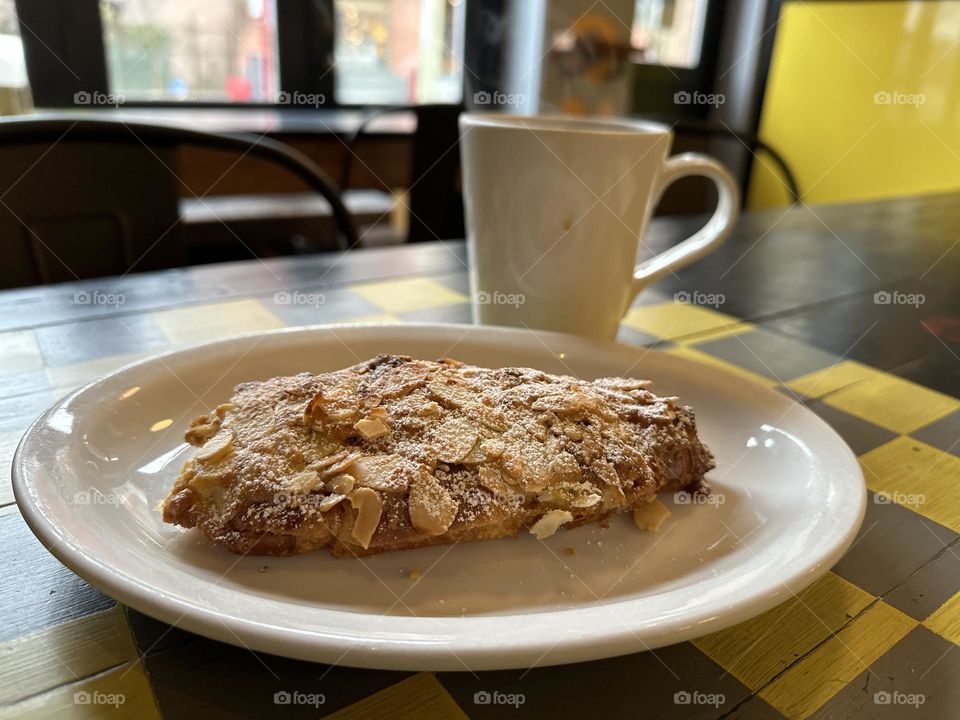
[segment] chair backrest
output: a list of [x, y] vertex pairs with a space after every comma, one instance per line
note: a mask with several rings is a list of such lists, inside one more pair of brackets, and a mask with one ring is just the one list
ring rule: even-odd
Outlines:
[[342, 187], [348, 188], [354, 160], [356, 143], [366, 132], [370, 124], [377, 118], [390, 113], [411, 112], [416, 115], [417, 124], [413, 139], [411, 176], [408, 195], [410, 216], [407, 242], [415, 242], [463, 238], [465, 232], [460, 175], [459, 133], [457, 120], [464, 107], [458, 104], [426, 104], [373, 109], [347, 140], [341, 178]]
[[0, 120], [0, 251], [5, 257], [0, 266], [0, 288], [55, 282], [179, 266], [186, 260], [179, 224], [178, 204], [181, 188], [177, 162], [178, 148], [185, 145], [229, 150], [269, 160], [295, 174], [330, 203], [339, 230], [337, 246], [344, 249], [357, 243], [356, 230], [335, 183], [309, 159], [280, 142], [254, 136], [215, 134], [174, 127], [66, 116], [41, 119]]
[[754, 134], [737, 131], [725, 126], [718, 126], [706, 123], [679, 123], [674, 126], [674, 132], [678, 137], [687, 136], [699, 138], [715, 138], [729, 140], [748, 151], [754, 156], [765, 154], [773, 163], [779, 171], [782, 177], [782, 182], [792, 206], [801, 203], [802, 196], [797, 180], [791, 168], [783, 156], [773, 147]]

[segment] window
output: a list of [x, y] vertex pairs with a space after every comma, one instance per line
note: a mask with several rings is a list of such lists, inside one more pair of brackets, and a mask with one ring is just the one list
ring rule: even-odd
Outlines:
[[402, 104], [448, 102], [459, 102], [462, 96], [462, 67], [464, 15], [464, 0], [336, 0], [335, 68], [337, 79], [337, 101], [346, 104]]
[[276, 19], [273, 0], [99, 0], [110, 93], [134, 101], [252, 102], [277, 103], [279, 80]]
[[27, 75], [14, 0], [0, 0], [0, 115], [10, 115], [28, 111], [30, 106]]
[[15, 3], [23, 26], [32, 29], [23, 39], [37, 106], [62, 107], [76, 105], [75, 98], [104, 98], [104, 104], [210, 104], [329, 105], [398, 105], [458, 101], [462, 98], [463, 54], [466, 0], [68, 0], [0, 0], [0, 23]]
[[707, 11], [707, 0], [636, 0], [634, 18], [631, 34], [631, 43], [634, 61], [639, 63], [664, 65], [677, 68], [695, 68], [699, 65]]

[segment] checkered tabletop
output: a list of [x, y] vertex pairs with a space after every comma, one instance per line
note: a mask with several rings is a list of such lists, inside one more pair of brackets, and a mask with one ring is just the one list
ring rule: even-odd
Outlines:
[[[959, 234], [943, 219], [942, 241], [896, 264], [874, 252], [887, 232], [897, 232], [890, 203], [815, 210], [849, 248], [816, 231], [808, 208], [795, 210], [744, 263], [717, 279], [778, 217], [761, 213], [748, 217], [727, 249], [643, 295], [624, 320], [619, 340], [718, 366], [798, 399], [834, 427], [859, 456], [870, 489], [866, 518], [852, 549], [829, 573], [798, 595], [755, 619], [684, 644], [602, 661], [515, 671], [442, 673], [400, 673], [325, 666], [255, 653], [168, 627], [120, 604], [89, 586], [48, 554], [29, 532], [13, 500], [8, 475], [0, 490], [0, 604], [4, 621], [0, 627], [0, 717], [311, 717], [375, 718], [600, 717], [797, 718], [960, 717], [960, 554], [960, 412], [955, 291], [957, 264], [948, 253], [933, 272], [920, 276]], [[244, 332], [327, 322], [366, 321], [470, 321], [462, 242], [352, 253], [342, 258], [292, 258], [172, 271], [0, 293], [0, 451], [7, 467], [24, 428], [45, 407], [85, 381], [150, 354]], [[874, 293], [885, 288], [925, 292], [924, 307], [896, 307], [875, 302]], [[773, 282], [761, 267], [801, 268], [810, 253], [817, 253], [818, 271]], [[867, 215], [874, 223], [861, 243], [853, 227]], [[714, 294], [714, 307], [690, 302], [696, 292]], [[848, 252], [857, 254], [873, 276], [855, 272]], [[931, 198], [928, 213], [948, 210], [948, 203]], [[92, 293], [115, 294], [113, 305], [95, 300]], [[837, 265], [849, 271], [832, 282]]]

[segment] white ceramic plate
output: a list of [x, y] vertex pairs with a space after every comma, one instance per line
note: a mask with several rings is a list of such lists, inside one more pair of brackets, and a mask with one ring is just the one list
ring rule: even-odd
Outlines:
[[[321, 326], [245, 336], [165, 355], [127, 367], [68, 396], [39, 418], [22, 441], [14, 459], [14, 490], [25, 520], [50, 551], [83, 578], [125, 603], [163, 621], [234, 645], [314, 661], [390, 669], [477, 670], [563, 663], [624, 654], [673, 643], [735, 624], [782, 602], [826, 572], [849, 546], [863, 518], [866, 488], [855, 457], [840, 438], [814, 414], [780, 394], [721, 371], [655, 351], [549, 333], [456, 325]], [[616, 517], [607, 530], [595, 525], [559, 533], [542, 543], [531, 536], [386, 554], [362, 560], [331, 558], [324, 552], [291, 558], [238, 557], [210, 544], [196, 532], [164, 525], [156, 509], [190, 450], [181, 440], [189, 420], [227, 398], [238, 382], [300, 372], [334, 370], [386, 351], [432, 359], [447, 355], [482, 366], [526, 366], [588, 378], [621, 375], [650, 378], [658, 394], [676, 394], [695, 409], [701, 436], [717, 456], [712, 503], [692, 506], [668, 497], [673, 514], [656, 535], [639, 532], [628, 517]]]

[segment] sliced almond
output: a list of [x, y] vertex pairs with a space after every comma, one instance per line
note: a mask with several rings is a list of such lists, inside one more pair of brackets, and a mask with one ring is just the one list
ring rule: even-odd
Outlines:
[[354, 463], [362, 457], [359, 453], [348, 453], [339, 460], [321, 472], [321, 477], [325, 480], [332, 478], [343, 473], [354, 465]]
[[379, 417], [368, 417], [360, 420], [354, 424], [354, 428], [367, 440], [372, 440], [390, 434], [390, 427]]
[[503, 443], [497, 440], [481, 440], [478, 447], [483, 451], [486, 458], [491, 459], [499, 458], [505, 452], [505, 447]]
[[402, 457], [396, 455], [375, 455], [356, 458], [349, 467], [352, 475], [358, 485], [385, 492], [400, 493], [406, 492], [409, 486], [409, 479], [401, 470]]
[[468, 454], [477, 442], [478, 436], [478, 429], [474, 424], [465, 418], [450, 418], [434, 428], [432, 435], [431, 444], [439, 461], [449, 463], [457, 463]]
[[622, 489], [617, 485], [605, 485], [602, 489], [602, 501], [604, 509], [621, 509], [626, 501], [626, 497]]
[[494, 467], [484, 465], [479, 468], [479, 483], [491, 492], [499, 499], [508, 499], [517, 496], [518, 493], [506, 482], [500, 470]]
[[218, 433], [221, 427], [221, 418], [213, 414], [208, 414], [199, 417], [192, 421], [185, 435], [186, 441], [195, 446], [201, 446]]
[[378, 418], [386, 422], [389, 418], [389, 412], [382, 406], [376, 406], [371, 409], [367, 414], [367, 418], [373, 419]]
[[351, 492], [348, 496], [353, 507], [357, 510], [357, 514], [352, 531], [353, 536], [363, 548], [367, 549], [380, 521], [382, 510], [382, 503], [377, 493], [370, 488], [362, 487]]
[[214, 462], [224, 457], [232, 451], [234, 435], [232, 431], [224, 429], [209, 439], [197, 453], [195, 457], [197, 461], [208, 462]]
[[221, 419], [223, 419], [227, 413], [236, 411], [240, 408], [236, 404], [232, 403], [223, 403], [218, 405], [215, 411], [216, 415]]
[[421, 532], [430, 536], [440, 535], [447, 530], [455, 518], [459, 507], [458, 503], [446, 488], [432, 475], [426, 472], [420, 472], [410, 487], [409, 502], [409, 514], [412, 525]]
[[632, 513], [635, 524], [642, 530], [648, 532], [657, 532], [662, 524], [671, 514], [670, 510], [656, 498], [636, 509]]
[[558, 505], [562, 507], [587, 508], [599, 503], [602, 498], [601, 492], [592, 484], [585, 482], [579, 483], [562, 483], [547, 488], [538, 494], [538, 498], [541, 502]]
[[451, 384], [438, 380], [431, 380], [427, 385], [427, 390], [445, 406], [460, 409], [466, 408], [474, 404], [475, 397], [473, 393], [463, 386], [455, 384]]
[[417, 414], [423, 417], [431, 417], [437, 415], [441, 412], [441, 408], [439, 404], [433, 401], [429, 401], [419, 406], [416, 410]]
[[350, 454], [346, 451], [340, 451], [328, 455], [308, 465], [306, 468], [314, 471], [321, 472], [343, 460]]
[[344, 494], [334, 494], [324, 497], [322, 501], [317, 505], [317, 509], [322, 513], [328, 511], [348, 497]]
[[574, 456], [567, 452], [563, 451], [550, 461], [549, 470], [552, 479], [557, 482], [563, 482], [578, 483], [581, 479], [581, 468]]
[[309, 494], [320, 482], [320, 478], [317, 472], [313, 470], [306, 470], [293, 476], [287, 483], [287, 487], [290, 492], [297, 494]]
[[355, 479], [352, 475], [346, 474], [340, 474], [325, 484], [325, 489], [329, 492], [337, 494], [349, 494], [353, 489], [355, 485]]
[[308, 404], [305, 411], [305, 418], [308, 422], [321, 424], [346, 422], [355, 419], [360, 412], [359, 399], [357, 398], [355, 386], [348, 381], [341, 385], [331, 388], [327, 388], [315, 395]]
[[481, 446], [482, 442], [478, 439], [469, 452], [459, 461], [461, 464], [474, 465], [480, 464], [486, 460], [486, 454]]
[[530, 528], [530, 532], [535, 535], [538, 539], [542, 540], [553, 535], [562, 525], [572, 521], [574, 516], [568, 511], [556, 509], [548, 511]]

